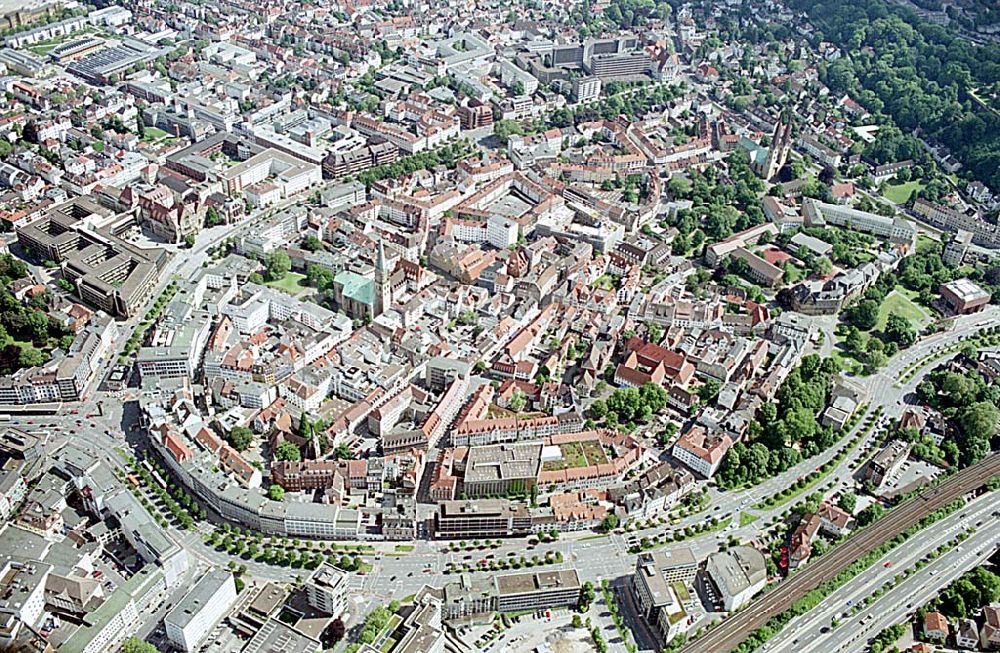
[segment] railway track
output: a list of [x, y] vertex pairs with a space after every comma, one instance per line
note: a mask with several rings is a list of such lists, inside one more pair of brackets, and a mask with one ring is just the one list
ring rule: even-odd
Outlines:
[[895, 537], [931, 513], [963, 495], [980, 487], [994, 477], [1000, 475], [1000, 454], [992, 454], [982, 461], [951, 476], [936, 487], [926, 491], [890, 511], [874, 525], [860, 532], [832, 549], [828, 553], [750, 604], [742, 611], [726, 619], [722, 624], [680, 649], [680, 653], [728, 653], [734, 649], [756, 629], [766, 624], [771, 617], [781, 613], [822, 583], [831, 579], [858, 559]]

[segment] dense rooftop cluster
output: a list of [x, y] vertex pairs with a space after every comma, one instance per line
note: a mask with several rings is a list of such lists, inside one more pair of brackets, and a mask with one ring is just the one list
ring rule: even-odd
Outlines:
[[[350, 651], [545, 650], [564, 637], [566, 646], [674, 649], [846, 539], [922, 486], [995, 455], [1000, 396], [995, 299], [1000, 289], [1000, 136], [996, 12], [979, 1], [917, 1], [918, 12], [882, 1], [465, 2], [155, 1], [102, 7], [40, 0], [3, 14], [0, 114], [0, 574], [0, 641], [75, 651], [310, 652], [350, 639]], [[996, 640], [997, 591], [976, 594], [958, 579], [921, 619], [925, 637]], [[531, 615], [571, 627], [555, 634], [517, 625]]]

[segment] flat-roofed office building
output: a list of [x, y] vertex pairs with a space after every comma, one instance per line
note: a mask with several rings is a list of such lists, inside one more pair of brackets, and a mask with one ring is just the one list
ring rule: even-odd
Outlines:
[[526, 506], [523, 504], [499, 500], [479, 500], [475, 501], [445, 501], [440, 503], [436, 517], [436, 536], [441, 539], [456, 538], [466, 539], [523, 536], [531, 532], [531, 518]]
[[513, 612], [525, 610], [545, 609], [578, 605], [581, 592], [581, 586], [577, 572], [573, 569], [545, 571], [500, 576], [496, 577], [497, 593], [497, 609], [501, 612]]
[[222, 570], [214, 570], [203, 576], [187, 595], [170, 611], [164, 619], [166, 634], [171, 643], [181, 650], [190, 653], [198, 649], [204, 639], [235, 603], [237, 596], [235, 582], [232, 573]]
[[170, 257], [166, 249], [140, 249], [118, 237], [128, 220], [116, 220], [114, 215], [88, 197], [78, 197], [66, 203], [50, 208], [40, 218], [16, 229], [19, 243], [37, 254], [40, 258], [61, 264], [63, 276], [75, 286], [78, 296], [86, 302], [114, 316], [128, 318], [140, 309], [156, 286], [160, 271]]

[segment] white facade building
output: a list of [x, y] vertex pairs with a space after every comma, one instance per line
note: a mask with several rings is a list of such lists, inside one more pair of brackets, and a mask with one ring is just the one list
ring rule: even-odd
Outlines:
[[166, 634], [171, 643], [181, 650], [190, 653], [198, 649], [202, 641], [235, 603], [237, 596], [234, 578], [229, 571], [215, 570], [205, 575], [194, 587], [167, 615], [164, 619]]

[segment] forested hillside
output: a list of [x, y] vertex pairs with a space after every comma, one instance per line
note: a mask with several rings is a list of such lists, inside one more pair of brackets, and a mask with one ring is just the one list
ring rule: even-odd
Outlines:
[[[977, 46], [945, 28], [923, 21], [912, 12], [879, 0], [790, 0], [793, 9], [806, 12], [817, 29], [815, 39], [835, 42], [848, 55], [829, 64], [822, 71], [824, 81], [836, 92], [849, 92], [872, 112], [889, 116], [906, 132], [919, 128], [927, 135], [949, 147], [973, 177], [1000, 191], [1000, 109], [992, 98], [1000, 89], [1000, 45]], [[985, 103], [977, 103], [972, 94], [978, 95]]]

